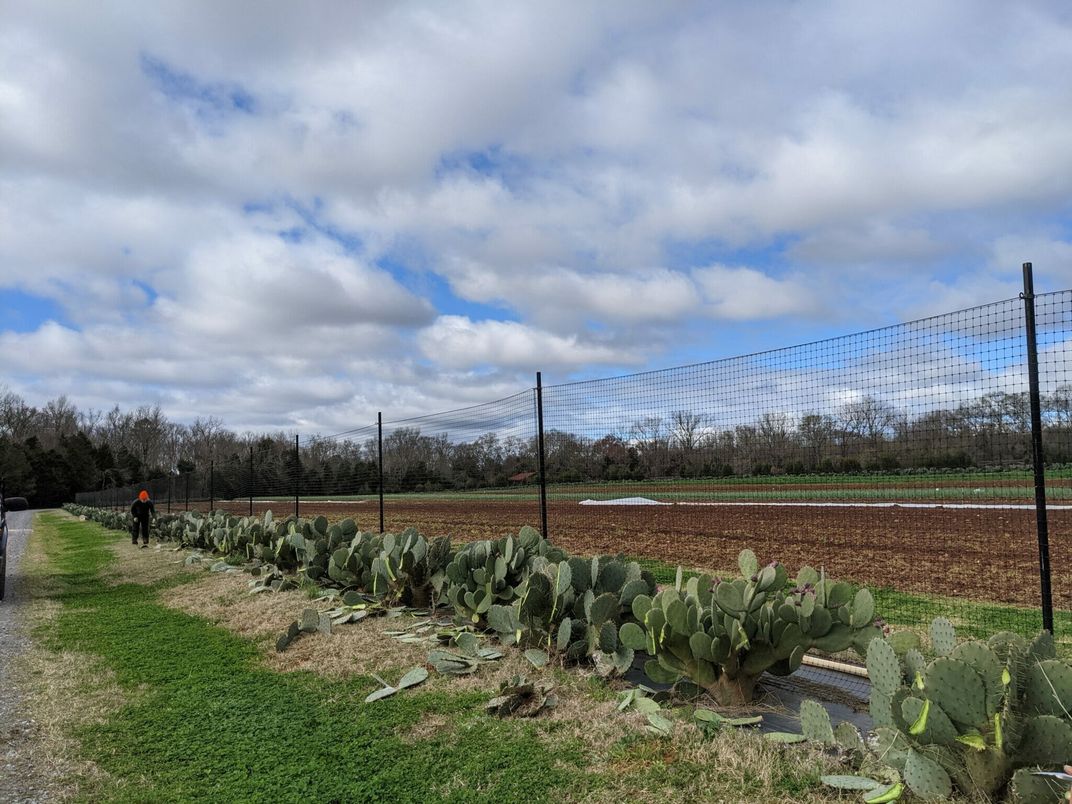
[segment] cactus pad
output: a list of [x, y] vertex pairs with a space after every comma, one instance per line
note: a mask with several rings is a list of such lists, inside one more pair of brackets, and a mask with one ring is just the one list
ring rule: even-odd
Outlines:
[[1017, 761], [1024, 764], [1047, 765], [1065, 763], [1072, 755], [1072, 724], [1049, 714], [1030, 718], [1025, 723], [1020, 746], [1016, 757]]
[[866, 751], [866, 747], [859, 730], [853, 724], [846, 721], [842, 721], [835, 727], [834, 732], [835, 740], [838, 746], [854, 755], [862, 757]]
[[850, 624], [855, 628], [860, 628], [871, 623], [874, 618], [874, 602], [873, 597], [867, 588], [861, 588], [855, 595], [851, 609], [851, 619]]
[[822, 705], [812, 700], [804, 700], [801, 704], [799, 713], [802, 731], [808, 740], [829, 745], [835, 744], [835, 738], [829, 715]]
[[952, 792], [952, 783], [948, 774], [938, 762], [913, 749], [909, 749], [904, 769], [904, 781], [914, 793], [921, 798], [927, 799], [949, 798]]
[[926, 660], [918, 650], [913, 649], [906, 652], [904, 656], [905, 674], [908, 679], [914, 680], [917, 676], [921, 676], [925, 674], [927, 666]]
[[921, 744], [952, 745], [956, 740], [959, 732], [939, 705], [913, 696], [905, 699], [901, 704], [902, 717], [910, 726], [910, 734], [914, 735]]
[[846, 790], [853, 790], [868, 791], [881, 786], [879, 782], [871, 778], [853, 775], [825, 775], [820, 777], [820, 781], [825, 785], [839, 789]]
[[976, 641], [970, 641], [959, 645], [950, 653], [950, 658], [965, 662], [980, 676], [983, 681], [986, 692], [986, 711], [988, 717], [992, 717], [999, 709], [1004, 696], [1005, 688], [1002, 678], [1003, 668], [995, 653], [984, 643]]
[[1010, 801], [1016, 804], [1036, 804], [1036, 802], [1056, 802], [1062, 800], [1063, 794], [1067, 792], [1067, 787], [1060, 784], [1057, 780], [1036, 775], [1031, 768], [1021, 768], [1015, 772], [1009, 785]]
[[1033, 662], [1056, 658], [1056, 650], [1053, 635], [1046, 631], [1041, 631], [1028, 646], [1027, 651], [1029, 660]]
[[903, 770], [906, 763], [911, 745], [901, 732], [894, 728], [879, 726], [874, 729], [876, 756], [882, 762], [894, 768]]
[[925, 676], [925, 688], [927, 697], [939, 705], [953, 721], [970, 726], [982, 726], [987, 722], [986, 691], [981, 677], [967, 663], [947, 657], [938, 658], [928, 666]]
[[750, 578], [758, 572], [758, 561], [753, 551], [746, 548], [741, 551], [738, 558], [738, 566], [742, 575], [746, 578]]
[[648, 678], [652, 681], [659, 684], [672, 684], [681, 678], [681, 674], [670, 670], [666, 668], [657, 660], [648, 660], [644, 666], [644, 671]]
[[314, 609], [308, 608], [303, 610], [300, 622], [300, 628], [302, 632], [310, 633], [318, 631], [319, 626], [319, 613]]
[[868, 646], [866, 662], [869, 677], [874, 688], [891, 697], [902, 684], [902, 672], [894, 649], [885, 640], [875, 639]]
[[653, 602], [651, 597], [646, 594], [640, 594], [633, 598], [631, 605], [631, 609], [634, 617], [640, 622], [644, 622], [645, 617], [652, 608]]
[[993, 650], [1000, 662], [1006, 662], [1012, 652], [1020, 650], [1026, 650], [1027, 644], [1023, 637], [1018, 634], [1006, 631], [1002, 631], [994, 634], [988, 640], [987, 645]]
[[870, 698], [869, 709], [872, 720], [875, 726], [880, 726], [893, 727], [896, 725], [892, 714], [892, 697], [884, 692], [875, 687], [872, 687]]
[[644, 650], [647, 639], [645, 632], [640, 626], [632, 622], [626, 622], [621, 627], [619, 631], [619, 639], [622, 645], [635, 650]]
[[942, 616], [932, 621], [929, 632], [933, 649], [938, 656], [946, 656], [950, 654], [956, 646], [956, 639], [955, 630], [951, 622]]
[[1029, 712], [1033, 713], [1054, 715], [1060, 717], [1068, 717], [1072, 709], [1072, 667], [1054, 659], [1036, 663], [1030, 667], [1025, 680], [1026, 705]]
[[744, 604], [742, 590], [734, 584], [727, 582], [723, 582], [718, 585], [715, 590], [715, 599], [718, 605], [725, 613], [735, 617], [742, 613], [744, 608]]

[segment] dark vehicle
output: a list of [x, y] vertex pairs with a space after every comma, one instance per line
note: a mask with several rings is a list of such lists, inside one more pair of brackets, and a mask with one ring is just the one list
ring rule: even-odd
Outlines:
[[6, 501], [0, 494], [0, 601], [4, 599], [6, 571], [6, 553], [8, 538], [8, 530], [6, 516], [7, 506]]
[[29, 509], [28, 503], [25, 497], [4, 497], [0, 491], [0, 602], [4, 599], [6, 571], [6, 554], [8, 538], [8, 529], [6, 515], [8, 511], [20, 511]]

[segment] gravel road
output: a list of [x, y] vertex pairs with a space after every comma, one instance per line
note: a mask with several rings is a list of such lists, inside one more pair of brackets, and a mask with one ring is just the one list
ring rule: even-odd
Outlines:
[[28, 639], [22, 627], [24, 609], [28, 604], [24, 580], [20, 572], [20, 560], [31, 532], [33, 511], [8, 513], [7, 580], [5, 598], [0, 604], [0, 801], [22, 804], [51, 801], [53, 787], [45, 777], [41, 764], [35, 760], [38, 740], [38, 726], [25, 710], [22, 696], [13, 676], [13, 660], [27, 647]]

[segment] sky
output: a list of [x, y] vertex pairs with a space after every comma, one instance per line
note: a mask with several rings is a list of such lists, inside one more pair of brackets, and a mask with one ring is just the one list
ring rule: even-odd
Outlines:
[[1021, 290], [1021, 262], [1032, 261], [1039, 292], [1072, 288], [1072, 11], [1066, 2], [541, 2], [93, 3], [0, 1], [0, 383], [37, 405], [64, 393], [82, 409], [157, 404], [176, 422], [215, 415], [233, 430], [331, 432], [438, 411], [508, 396], [531, 386], [537, 369], [548, 384], [658, 369], [792, 345], [1013, 297]]

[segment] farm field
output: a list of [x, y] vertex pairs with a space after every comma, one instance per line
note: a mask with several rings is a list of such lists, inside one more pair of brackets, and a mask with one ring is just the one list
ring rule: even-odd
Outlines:
[[[549, 535], [557, 543], [577, 554], [615, 553], [713, 571], [732, 566], [739, 549], [750, 546], [764, 559], [776, 558], [792, 567], [807, 563], [823, 566], [832, 576], [911, 594], [1025, 607], [1025, 617], [1037, 616], [1039, 590], [1034, 510], [991, 508], [834, 507], [737, 505], [683, 506], [584, 506], [554, 498], [548, 502]], [[539, 525], [539, 509], [536, 500], [451, 499], [414, 495], [393, 495], [385, 500], [385, 526], [390, 531], [415, 526], [428, 535], [447, 534], [460, 541], [497, 536], [525, 524]], [[301, 516], [326, 515], [331, 521], [352, 516], [362, 529], [378, 529], [378, 505], [371, 499], [360, 502], [302, 500]], [[1058, 568], [1072, 564], [1072, 510], [1052, 510], [1049, 516], [1052, 567]], [[1054, 605], [1059, 610], [1072, 610], [1072, 587], [1065, 574], [1054, 572]], [[281, 502], [257, 501], [254, 512], [290, 513], [293, 509]], [[248, 513], [248, 501], [217, 502], [216, 507], [242, 514]]]
[[[800, 501], [909, 501], [944, 503], [973, 503], [1004, 502], [1030, 504], [1034, 501], [1033, 477], [1029, 471], [973, 472], [916, 475], [799, 475], [684, 479], [674, 478], [644, 481], [610, 482], [548, 483], [548, 498], [573, 501], [602, 500], [640, 496], [663, 502]], [[538, 495], [538, 486], [530, 483], [518, 486], [468, 490], [428, 491], [386, 495], [434, 499], [475, 499], [528, 500]], [[1047, 499], [1055, 503], [1072, 499], [1072, 471], [1063, 469], [1047, 472]], [[315, 495], [302, 493], [303, 500], [318, 498], [345, 501], [376, 499], [376, 494], [345, 494]], [[293, 500], [293, 494], [257, 494], [254, 498], [262, 500]]]

